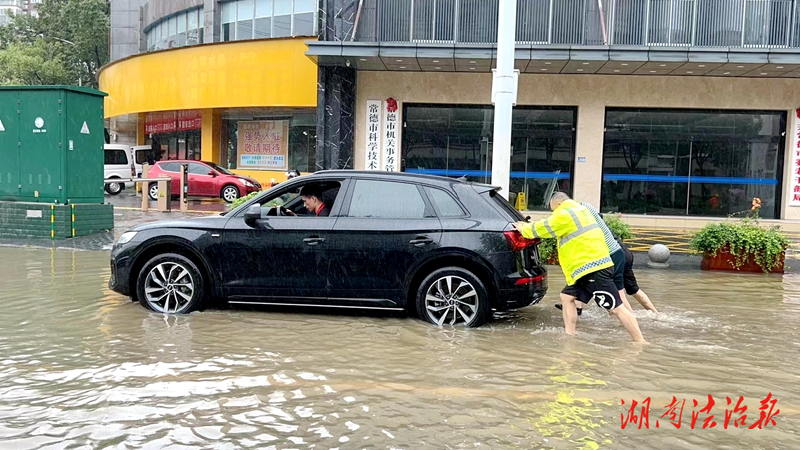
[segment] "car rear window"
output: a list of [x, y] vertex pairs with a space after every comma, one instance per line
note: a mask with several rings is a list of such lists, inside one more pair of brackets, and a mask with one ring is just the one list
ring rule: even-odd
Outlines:
[[443, 190], [435, 188], [429, 188], [428, 190], [431, 200], [436, 206], [441, 217], [459, 217], [464, 216], [464, 211], [455, 199], [448, 193]]
[[525, 220], [521, 213], [517, 210], [504, 198], [495, 190], [491, 190], [489, 194], [495, 204], [499, 206], [501, 210], [509, 215], [512, 220], [517, 221], [517, 220], [521, 221]]

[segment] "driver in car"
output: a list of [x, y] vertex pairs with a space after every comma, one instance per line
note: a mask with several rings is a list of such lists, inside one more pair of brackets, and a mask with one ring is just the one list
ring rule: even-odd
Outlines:
[[[322, 191], [313, 186], [304, 186], [301, 190], [300, 195], [306, 209], [309, 213], [314, 213], [318, 217], [328, 217], [331, 211], [329, 207], [325, 205], [322, 199]], [[287, 210], [286, 214], [293, 216], [296, 216], [291, 210]]]

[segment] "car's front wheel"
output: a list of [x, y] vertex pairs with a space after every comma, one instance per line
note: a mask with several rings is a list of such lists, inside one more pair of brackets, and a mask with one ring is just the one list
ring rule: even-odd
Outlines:
[[487, 290], [481, 280], [471, 272], [459, 267], [447, 267], [436, 270], [425, 278], [420, 285], [417, 292], [416, 308], [420, 318], [438, 326], [463, 324], [468, 327], [478, 327], [488, 322], [491, 317], [491, 312]]
[[139, 274], [137, 284], [137, 295], [141, 304], [151, 310], [166, 314], [184, 314], [200, 308], [205, 297], [205, 280], [196, 265], [190, 259], [178, 254], [168, 253], [153, 257], [144, 266]]
[[231, 203], [235, 201], [240, 196], [239, 191], [236, 187], [231, 185], [228, 185], [223, 188], [221, 192], [221, 196], [227, 203]]

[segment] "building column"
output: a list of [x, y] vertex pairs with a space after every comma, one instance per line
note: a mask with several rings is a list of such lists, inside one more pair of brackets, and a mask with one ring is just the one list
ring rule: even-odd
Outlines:
[[356, 70], [351, 68], [320, 66], [318, 70], [317, 132], [316, 165], [315, 170], [330, 169], [354, 169], [354, 140], [356, 96]]
[[202, 109], [202, 116], [201, 145], [201, 160], [212, 162], [224, 166], [220, 160], [221, 138], [221, 114], [219, 110], [211, 109]]
[[604, 128], [605, 120], [605, 107], [601, 104], [579, 105], [578, 112], [576, 142], [573, 182], [573, 198], [578, 201], [590, 203], [602, 213], [601, 196], [603, 161]]
[[796, 110], [789, 110], [787, 113], [786, 130], [784, 142], [785, 143], [783, 175], [782, 180], [781, 192], [780, 219], [791, 220], [800, 220], [800, 206], [793, 206], [793, 202], [795, 194], [793, 185], [800, 177], [798, 174], [798, 168], [795, 164], [795, 158], [796, 152], [800, 151], [800, 108]]
[[146, 113], [139, 113], [138, 116], [137, 131], [137, 135], [136, 144], [139, 146], [145, 145], [147, 137], [146, 134]]
[[213, 43], [220, 42], [221, 38], [221, 3], [216, 0], [204, 0], [203, 9], [203, 18], [204, 32], [203, 43]]

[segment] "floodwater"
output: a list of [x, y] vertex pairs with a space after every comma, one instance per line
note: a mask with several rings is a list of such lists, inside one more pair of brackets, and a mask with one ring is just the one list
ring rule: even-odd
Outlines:
[[[107, 289], [108, 253], [0, 247], [0, 449], [211, 449], [268, 448], [449, 449], [745, 448], [752, 449], [800, 448], [800, 331], [800, 279], [797, 275], [778, 276], [640, 271], [638, 279], [662, 313], [656, 316], [637, 308], [638, 321], [650, 345], [634, 345], [619, 325], [594, 305], [579, 320], [577, 338], [565, 337], [559, 313], [553, 306], [563, 282], [557, 268], [551, 271], [551, 292], [542, 304], [502, 317], [482, 329], [439, 329], [409, 318], [381, 314], [353, 315], [267, 309], [217, 309], [174, 318], [154, 314]], [[633, 400], [640, 402], [650, 399], [649, 429], [631, 421], [621, 428]], [[749, 429], [759, 416], [759, 404], [770, 392], [780, 413], [761, 429]], [[662, 416], [673, 398], [684, 405], [679, 429]], [[724, 430], [726, 408], [732, 413], [740, 395], [748, 409], [744, 427], [733, 427], [740, 414], [734, 412]], [[709, 394], [716, 403], [711, 409], [716, 426], [703, 429]]]

